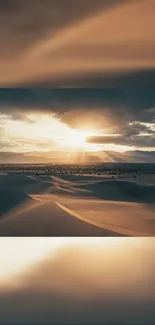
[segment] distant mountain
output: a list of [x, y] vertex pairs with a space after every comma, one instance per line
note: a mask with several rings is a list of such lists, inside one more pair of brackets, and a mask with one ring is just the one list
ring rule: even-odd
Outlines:
[[127, 151], [122, 153], [118, 152], [111, 151], [89, 152], [55, 152], [57, 151], [51, 152], [32, 152], [22, 153], [4, 152], [0, 152], [0, 164], [13, 163], [25, 164], [28, 163], [32, 164], [35, 163], [55, 163], [53, 164], [60, 163], [88, 163], [111, 162], [138, 162], [138, 163], [142, 162], [155, 163], [155, 151], [147, 152], [149, 151], [140, 151], [137, 150], [133, 151]]
[[108, 151], [100, 153], [100, 158], [103, 160], [101, 161], [118, 162], [125, 162], [142, 163], [155, 163], [155, 151], [150, 151], [152, 152], [146, 151], [140, 151], [137, 150], [133, 151], [128, 151], [120, 153], [121, 152]]
[[51, 158], [50, 161], [48, 158], [44, 157], [27, 156], [27, 155], [25, 152], [24, 154], [22, 153], [4, 152], [0, 152], [0, 163], [3, 164], [10, 163], [8, 164], [20, 163], [18, 164], [35, 163], [46, 163], [50, 162]]

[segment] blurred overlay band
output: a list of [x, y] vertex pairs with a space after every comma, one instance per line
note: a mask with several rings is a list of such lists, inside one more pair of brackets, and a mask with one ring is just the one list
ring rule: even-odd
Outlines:
[[105, 239], [101, 238], [34, 238], [1, 238], [0, 243], [1, 247], [0, 254], [0, 324], [12, 325], [17, 324], [95, 324], [153, 324], [155, 320], [154, 304], [155, 300], [155, 292], [154, 273], [155, 265], [154, 261], [155, 247], [155, 240], [152, 238], [109, 238]]

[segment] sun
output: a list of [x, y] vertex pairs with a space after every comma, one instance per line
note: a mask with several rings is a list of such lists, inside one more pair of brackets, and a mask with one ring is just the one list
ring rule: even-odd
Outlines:
[[87, 146], [87, 142], [86, 141], [87, 137], [93, 135], [93, 132], [90, 130], [71, 130], [70, 135], [68, 137], [61, 139], [61, 144], [65, 146], [68, 146], [74, 148], [79, 148], [83, 149]]
[[86, 139], [89, 136], [88, 131], [82, 130], [76, 130], [78, 131], [74, 131], [72, 135], [72, 138], [70, 140], [73, 145], [78, 147], [79, 146], [83, 145], [84, 143], [85, 145]]

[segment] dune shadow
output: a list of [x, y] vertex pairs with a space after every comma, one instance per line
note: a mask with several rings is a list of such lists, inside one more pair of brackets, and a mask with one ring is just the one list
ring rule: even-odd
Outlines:
[[25, 193], [21, 191], [17, 190], [8, 189], [6, 190], [0, 190], [0, 219], [2, 218], [8, 213], [12, 210], [14, 210], [20, 207], [21, 205], [26, 204], [32, 204], [34, 200], [31, 198]]
[[[155, 204], [155, 185], [144, 184], [140, 184], [134, 181], [114, 179], [110, 178], [108, 179], [104, 177], [100, 178], [99, 177], [79, 176], [75, 176], [65, 177], [64, 176], [55, 179], [55, 184], [53, 184], [53, 192], [57, 194], [64, 195], [70, 194], [74, 197], [102, 199], [108, 201], [133, 202], [149, 204]], [[57, 186], [54, 185], [57, 183]]]
[[135, 202], [139, 203], [143, 203], [154, 204], [155, 202], [155, 186], [153, 185], [140, 185], [134, 182], [122, 180], [110, 180], [108, 181], [97, 182], [90, 184], [82, 185], [81, 184], [80, 189], [86, 190], [89, 192], [85, 192], [85, 195], [92, 196], [97, 198], [106, 200], [111, 201]]
[[40, 194], [46, 192], [48, 188], [52, 186], [52, 181], [50, 182], [45, 179], [45, 180], [32, 178], [27, 176], [28, 175], [7, 175], [5, 176], [1, 175], [0, 178], [0, 218], [4, 215], [15, 209], [28, 203], [29, 205], [33, 204], [34, 200], [30, 195], [33, 194]]

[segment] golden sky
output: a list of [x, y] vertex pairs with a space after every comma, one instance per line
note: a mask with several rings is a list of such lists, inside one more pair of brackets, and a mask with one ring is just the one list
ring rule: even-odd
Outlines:
[[48, 152], [53, 151], [66, 152], [98, 152], [104, 150], [111, 150], [123, 152], [134, 148], [134, 142], [131, 146], [123, 143], [122, 138], [120, 134], [108, 134], [105, 126], [106, 134], [103, 128], [101, 129], [94, 127], [93, 123], [91, 124], [86, 124], [85, 128], [81, 128], [75, 129], [65, 123], [52, 114], [44, 114], [43, 112], [33, 113], [33, 112], [24, 115], [23, 119], [13, 119], [10, 115], [0, 114], [0, 120], [1, 142], [3, 146], [2, 151], [11, 151], [19, 153], [38, 151], [39, 152]]
[[[72, 110], [73, 118], [78, 119], [77, 127], [72, 126], [72, 119], [70, 123], [68, 123], [63, 116], [57, 114], [43, 109], [27, 108], [29, 109], [10, 108], [8, 112], [6, 107], [6, 111], [4, 108], [0, 116], [0, 152], [25, 153], [37, 152], [46, 158], [50, 152], [60, 153], [62, 158], [65, 156], [65, 152], [70, 153], [92, 153], [97, 155], [101, 152], [108, 151], [124, 152], [130, 150], [146, 150], [151, 151], [155, 146], [155, 124], [153, 121], [149, 122], [134, 121], [129, 123], [130, 122], [124, 121], [121, 125], [121, 121], [115, 121], [112, 117], [108, 118], [104, 114], [104, 110], [99, 113], [96, 113], [94, 108], [95, 119], [89, 117], [90, 111], [84, 113]], [[53, 158], [57, 158], [54, 153]]]

